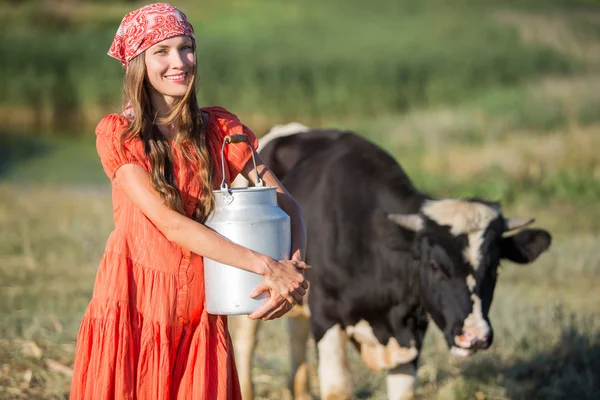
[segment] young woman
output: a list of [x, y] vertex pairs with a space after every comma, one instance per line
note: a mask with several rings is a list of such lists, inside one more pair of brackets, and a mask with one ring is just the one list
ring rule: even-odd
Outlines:
[[[267, 185], [277, 186], [279, 204], [292, 220], [292, 260], [276, 260], [235, 244], [202, 225], [214, 207], [213, 189], [221, 182], [221, 146], [226, 135], [244, 133], [256, 149], [256, 137], [235, 115], [220, 107], [198, 108], [195, 93], [196, 47], [193, 29], [184, 14], [171, 5], [158, 3], [135, 10], [124, 17], [108, 54], [120, 61], [126, 69], [123, 113], [109, 115], [102, 119], [96, 130], [98, 151], [104, 169], [112, 183], [115, 230], [111, 233], [97, 275], [92, 299], [85, 313], [78, 336], [70, 399], [241, 399], [226, 317], [207, 314], [204, 307], [203, 257], [260, 274], [266, 279], [251, 295], [255, 297], [264, 292], [270, 292], [270, 300], [249, 318], [268, 320], [283, 316], [305, 295], [308, 285], [300, 271], [310, 268], [302, 261], [305, 249], [305, 228], [300, 208], [257, 156], [257, 171]], [[230, 182], [240, 173], [252, 181], [256, 178], [248, 144], [228, 144], [225, 155], [226, 177]]]

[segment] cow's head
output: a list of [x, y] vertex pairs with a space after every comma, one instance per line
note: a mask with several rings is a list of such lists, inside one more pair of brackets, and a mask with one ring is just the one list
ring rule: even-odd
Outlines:
[[389, 214], [388, 218], [397, 224], [416, 233], [413, 245], [413, 255], [419, 266], [420, 296], [422, 304], [442, 331], [448, 344], [457, 355], [468, 355], [477, 350], [489, 347], [494, 336], [488, 315], [497, 279], [497, 270], [501, 259], [508, 259], [521, 264], [532, 262], [551, 245], [551, 236], [547, 231], [538, 229], [525, 229], [511, 235], [517, 229], [529, 224], [534, 220], [504, 219], [498, 204], [479, 201], [447, 200], [426, 201], [417, 215]]

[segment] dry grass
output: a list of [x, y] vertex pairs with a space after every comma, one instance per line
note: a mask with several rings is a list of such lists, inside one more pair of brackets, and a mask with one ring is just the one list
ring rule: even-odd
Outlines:
[[597, 26], [600, 16], [599, 12], [590, 12], [572, 11], [548, 12], [544, 14], [511, 10], [503, 10], [495, 13], [494, 18], [498, 22], [515, 26], [519, 31], [520, 36], [525, 42], [542, 44], [583, 60], [595, 63], [600, 62], [600, 42], [587, 34], [589, 29]]
[[600, 181], [600, 161], [597, 154], [597, 150], [600, 146], [600, 125], [595, 125], [584, 128], [575, 128], [548, 133], [541, 136], [534, 136], [517, 131], [507, 135], [498, 141], [486, 143], [482, 145], [460, 145], [447, 148], [434, 149], [423, 157], [421, 167], [430, 174], [448, 173], [457, 179], [463, 180], [483, 175], [492, 168], [499, 168], [504, 171], [515, 180], [539, 179], [542, 174], [554, 174], [559, 170], [568, 168], [579, 171], [593, 171], [593, 175]]
[[[570, 78], [550, 78], [529, 84], [522, 88], [491, 91], [487, 94], [467, 104], [430, 109], [418, 110], [402, 115], [397, 115], [379, 119], [374, 126], [364, 126], [364, 129], [375, 130], [385, 137], [387, 147], [394, 149], [421, 147], [430, 152], [442, 152], [461, 143], [477, 146], [483, 143], [494, 145], [507, 136], [521, 136], [544, 135], [553, 133], [566, 135], [586, 127], [595, 121], [587, 113], [595, 113], [600, 106], [600, 76], [597, 72]], [[593, 137], [591, 130], [582, 134]]]
[[63, 398], [68, 391], [69, 371], [73, 359], [75, 339], [81, 317], [89, 299], [97, 265], [111, 224], [110, 199], [105, 191], [69, 190], [37, 188], [23, 189], [0, 186], [0, 312], [0, 398]]

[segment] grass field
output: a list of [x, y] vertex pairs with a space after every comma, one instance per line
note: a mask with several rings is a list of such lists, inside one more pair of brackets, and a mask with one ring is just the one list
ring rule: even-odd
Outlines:
[[[474, 120], [462, 107], [441, 112], [424, 110], [406, 115], [372, 121], [367, 128], [356, 123], [354, 127], [395, 154], [418, 186], [432, 194], [450, 196], [481, 194], [504, 201], [505, 215], [537, 218], [537, 225], [551, 231], [554, 237], [552, 248], [531, 266], [503, 265], [491, 316], [496, 335], [493, 347], [466, 360], [450, 357], [440, 334], [433, 325], [428, 333], [419, 371], [418, 394], [425, 399], [594, 399], [600, 397], [600, 297], [597, 288], [600, 284], [600, 223], [598, 153], [599, 128], [596, 124], [552, 131], [498, 130], [498, 140], [465, 141], [463, 135]], [[78, 325], [91, 293], [95, 272], [112, 225], [110, 190], [91, 141], [70, 139], [41, 139], [30, 142], [11, 135], [11, 151], [1, 158], [7, 161], [0, 170], [0, 392], [0, 399], [66, 399]], [[288, 367], [285, 321], [279, 320], [262, 325], [254, 375], [259, 399], [283, 399]], [[385, 399], [384, 375], [365, 370], [354, 350], [350, 349], [357, 399]], [[573, 182], [560, 177], [570, 171], [581, 180]], [[319, 394], [313, 363], [312, 394]], [[309, 356], [314, 364], [314, 345]]]
[[[419, 371], [420, 381], [418, 392], [426, 398], [449, 399], [595, 399], [600, 395], [600, 319], [600, 298], [596, 289], [600, 283], [600, 261], [598, 223], [579, 232], [578, 222], [592, 217], [572, 212], [569, 208], [552, 207], [539, 209], [515, 206], [512, 215], [536, 216], [539, 226], [548, 228], [555, 234], [552, 249], [532, 266], [504, 265], [491, 315], [497, 338], [491, 349], [466, 360], [450, 359], [437, 329], [430, 329]], [[91, 294], [96, 268], [112, 223], [109, 189], [105, 186], [83, 187], [48, 187], [41, 185], [23, 187], [4, 183], [0, 188], [0, 327], [0, 398], [15, 398], [55, 399], [66, 398], [78, 324]], [[285, 321], [275, 321], [262, 325], [254, 378], [261, 398], [280, 399], [288, 371]], [[352, 367], [355, 375], [357, 399], [385, 399], [383, 375], [366, 371], [352, 350]]]

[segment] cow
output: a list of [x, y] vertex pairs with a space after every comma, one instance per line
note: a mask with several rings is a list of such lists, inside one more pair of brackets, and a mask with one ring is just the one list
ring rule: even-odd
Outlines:
[[[279, 127], [261, 139], [259, 150], [261, 157], [301, 206], [306, 220], [308, 240], [306, 262], [314, 267], [306, 273], [310, 288], [305, 301], [290, 311], [288, 321], [291, 350], [291, 373], [289, 387], [296, 399], [309, 398], [306, 352], [307, 340], [311, 334], [316, 344], [321, 399], [353, 399], [352, 382], [346, 352], [346, 341], [351, 341], [359, 352], [364, 363], [373, 370], [387, 371], [387, 398], [395, 400], [412, 398], [416, 380], [416, 367], [424, 336], [430, 319], [439, 327], [451, 352], [465, 357], [492, 344], [493, 331], [489, 316], [500, 260], [507, 259], [520, 264], [530, 263], [550, 247], [552, 236], [547, 230], [526, 228], [534, 219], [504, 218], [499, 203], [480, 199], [434, 198], [418, 190], [395, 159], [381, 148], [353, 132], [338, 130], [315, 130], [299, 125]], [[250, 371], [258, 321], [243, 319], [234, 335], [237, 361], [245, 400], [252, 398]]]

